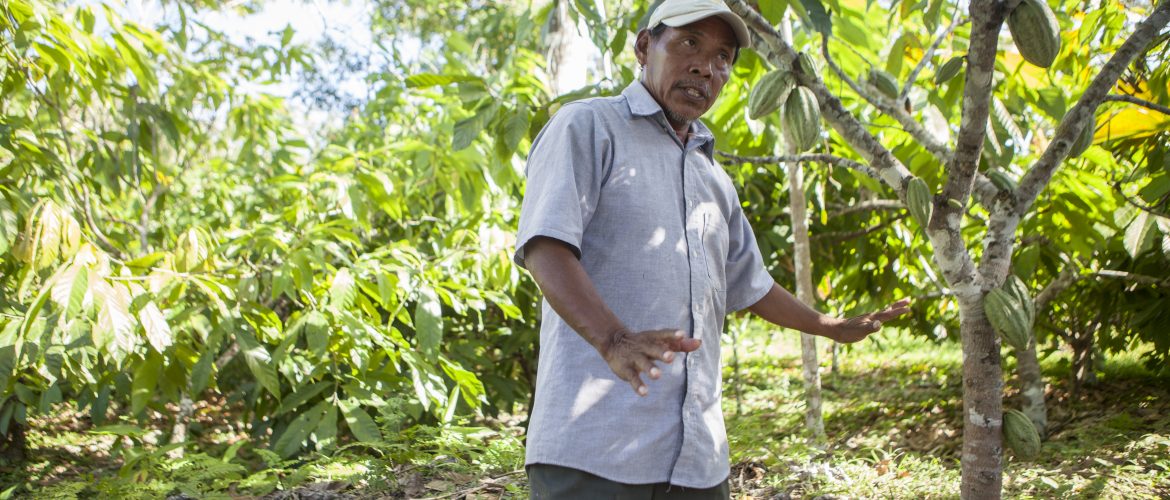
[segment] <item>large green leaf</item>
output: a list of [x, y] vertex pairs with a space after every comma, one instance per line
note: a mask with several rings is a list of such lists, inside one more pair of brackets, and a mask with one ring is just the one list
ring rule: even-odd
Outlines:
[[433, 289], [429, 287], [423, 287], [420, 291], [420, 295], [415, 309], [414, 322], [418, 337], [417, 339], [419, 350], [429, 357], [437, 356], [439, 348], [443, 335], [443, 320], [441, 302]]
[[342, 409], [346, 423], [354, 437], [363, 442], [374, 443], [381, 441], [382, 435], [379, 429], [373, 419], [366, 411], [356, 404], [343, 404]]
[[154, 397], [156, 387], [162, 372], [162, 357], [155, 353], [149, 353], [135, 370], [131, 385], [132, 389], [131, 396], [131, 413], [135, 415], [140, 414]]
[[249, 369], [261, 386], [273, 395], [280, 399], [280, 384], [276, 368], [272, 363], [271, 354], [255, 338], [251, 333], [245, 330], [241, 330], [236, 333], [236, 338], [240, 348], [240, 353], [244, 358]]

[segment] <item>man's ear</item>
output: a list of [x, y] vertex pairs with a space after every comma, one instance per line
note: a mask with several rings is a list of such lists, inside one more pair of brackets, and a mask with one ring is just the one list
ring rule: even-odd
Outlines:
[[646, 62], [650, 40], [649, 30], [643, 29], [637, 35], [634, 48], [636, 57], [640, 66], [644, 66]]

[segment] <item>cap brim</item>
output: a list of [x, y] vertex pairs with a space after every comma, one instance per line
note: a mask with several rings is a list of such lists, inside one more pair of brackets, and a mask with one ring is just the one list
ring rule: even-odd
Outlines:
[[749, 48], [751, 45], [751, 40], [749, 32], [745, 23], [741, 18], [732, 12], [724, 10], [710, 9], [712, 10], [705, 10], [664, 18], [661, 23], [671, 27], [679, 27], [687, 25], [709, 17], [718, 17], [726, 22], [733, 30], [739, 43], [739, 48]]

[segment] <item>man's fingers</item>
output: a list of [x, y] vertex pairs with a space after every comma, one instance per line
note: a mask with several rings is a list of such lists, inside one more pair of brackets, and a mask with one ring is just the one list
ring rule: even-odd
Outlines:
[[648, 390], [646, 386], [641, 379], [638, 373], [634, 372], [628, 380], [636, 394], [640, 396], [645, 396], [648, 394]]

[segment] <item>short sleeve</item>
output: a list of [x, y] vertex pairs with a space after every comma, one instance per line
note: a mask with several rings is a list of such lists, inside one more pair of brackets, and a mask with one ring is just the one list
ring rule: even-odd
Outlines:
[[774, 281], [766, 269], [753, 231], [742, 209], [737, 201], [728, 222], [728, 234], [729, 238], [726, 271], [728, 288], [726, 298], [727, 314], [747, 308], [762, 299], [772, 288]]
[[588, 103], [570, 103], [561, 108], [545, 126], [535, 140], [529, 155], [526, 169], [527, 183], [520, 214], [516, 248], [513, 259], [517, 265], [524, 267], [524, 246], [535, 237], [550, 237], [568, 244], [577, 257], [581, 257], [581, 242], [584, 231], [597, 207], [603, 181], [612, 161], [611, 140]]

